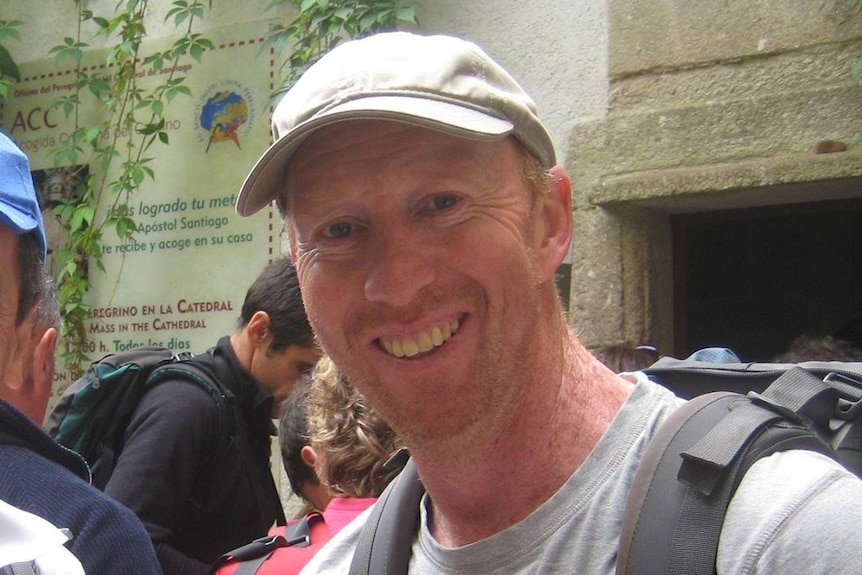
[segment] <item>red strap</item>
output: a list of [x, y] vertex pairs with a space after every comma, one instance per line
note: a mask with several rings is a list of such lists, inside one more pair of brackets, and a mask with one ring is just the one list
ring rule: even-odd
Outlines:
[[[262, 562], [255, 572], [256, 575], [297, 575], [311, 558], [333, 535], [325, 523], [321, 514], [317, 513], [311, 513], [306, 516], [310, 529], [309, 539], [311, 543], [307, 546], [294, 546], [280, 547], [274, 550], [266, 560]], [[234, 575], [244, 562], [232, 562], [216, 569], [216, 575]], [[280, 535], [285, 536], [289, 526], [283, 526], [269, 533], [273, 535]]]

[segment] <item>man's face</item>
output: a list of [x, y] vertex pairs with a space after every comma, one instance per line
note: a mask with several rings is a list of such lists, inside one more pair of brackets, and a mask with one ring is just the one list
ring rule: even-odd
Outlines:
[[542, 243], [541, 204], [524, 180], [522, 155], [513, 139], [490, 143], [475, 142], [393, 122], [352, 121], [322, 129], [309, 138], [292, 161], [287, 175], [288, 226], [291, 230], [291, 246], [309, 319], [326, 352], [411, 446], [428, 439], [457, 441], [478, 433], [496, 433], [511, 423], [540, 361], [539, 286], [550, 280], [536, 248]]
[[261, 385], [274, 396], [272, 417], [277, 418], [281, 416], [280, 409], [284, 399], [288, 396], [303, 374], [309, 372], [320, 357], [319, 351], [314, 347], [304, 347], [296, 345], [290, 345], [276, 352], [271, 351], [255, 354], [250, 367], [250, 372]]

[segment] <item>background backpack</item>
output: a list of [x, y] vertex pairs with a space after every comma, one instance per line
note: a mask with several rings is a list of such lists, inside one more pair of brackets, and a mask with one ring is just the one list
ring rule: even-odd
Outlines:
[[233, 395], [219, 383], [219, 378], [188, 362], [192, 355], [186, 352], [175, 354], [167, 348], [155, 346], [143, 346], [128, 351], [108, 355], [90, 364], [84, 376], [70, 385], [51, 412], [45, 426], [46, 432], [60, 443], [83, 456], [91, 468], [93, 485], [103, 490], [113, 471], [115, 463], [123, 448], [125, 433], [133, 413], [145, 391], [154, 384], [165, 379], [179, 377], [197, 383], [209, 392], [220, 407], [224, 424], [228, 426], [228, 435], [235, 435], [237, 426], [232, 406]]
[[[859, 476], [862, 471], [862, 363], [808, 362], [794, 365], [749, 363], [721, 364], [663, 358], [644, 371], [652, 379], [693, 399], [682, 405], [660, 428], [652, 439], [637, 470], [624, 513], [616, 572], [622, 575], [714, 574], [719, 535], [728, 503], [745, 472], [755, 461], [778, 451], [804, 449], [819, 451], [837, 460]], [[424, 489], [410, 461], [401, 473], [385, 490], [361, 531], [349, 575], [401, 575], [407, 572], [413, 539], [418, 528], [418, 506]]]

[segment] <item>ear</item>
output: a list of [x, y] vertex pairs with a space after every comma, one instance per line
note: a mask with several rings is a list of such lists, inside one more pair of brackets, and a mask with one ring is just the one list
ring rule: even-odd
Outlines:
[[55, 353], [58, 334], [56, 328], [49, 328], [41, 337], [35, 347], [32, 362], [32, 367], [33, 391], [37, 399], [37, 403], [44, 405], [43, 412], [47, 407], [47, 402], [51, 392], [53, 384], [53, 379], [55, 368]]
[[538, 213], [537, 242], [541, 278], [544, 282], [553, 278], [556, 271], [569, 251], [572, 235], [571, 188], [570, 178], [561, 166], [557, 165], [550, 169], [551, 181], [551, 187], [548, 193], [542, 195], [539, 201]]
[[301, 447], [300, 454], [301, 458], [306, 465], [312, 469], [316, 470], [315, 466], [317, 461], [317, 457], [316, 453], [312, 447], [308, 445]]
[[57, 330], [53, 328], [42, 331], [34, 327], [30, 316], [16, 328], [17, 338], [17, 346], [10, 366], [7, 370], [4, 382], [10, 393], [7, 399], [39, 426], [43, 421], [52, 388], [54, 369], [54, 352], [57, 339]]
[[252, 316], [246, 328], [250, 340], [254, 348], [260, 348], [263, 344], [267, 350], [273, 336], [270, 330], [271, 322], [269, 315], [263, 311], [257, 311]]

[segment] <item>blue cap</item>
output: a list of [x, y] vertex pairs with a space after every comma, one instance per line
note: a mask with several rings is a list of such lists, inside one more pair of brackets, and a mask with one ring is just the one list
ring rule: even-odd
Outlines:
[[42, 251], [43, 262], [47, 252], [47, 242], [41, 213], [30, 170], [28, 158], [13, 140], [6, 133], [0, 132], [0, 224], [9, 228], [19, 235], [35, 231]]
[[740, 363], [741, 361], [735, 352], [728, 348], [720, 347], [708, 347], [697, 350], [686, 359], [694, 361], [700, 361], [712, 363]]

